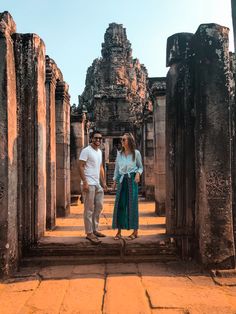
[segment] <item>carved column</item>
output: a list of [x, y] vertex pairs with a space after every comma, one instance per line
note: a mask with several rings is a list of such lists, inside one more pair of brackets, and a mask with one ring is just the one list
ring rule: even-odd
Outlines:
[[219, 268], [230, 268], [235, 266], [235, 252], [233, 232], [232, 205], [231, 169], [230, 160], [230, 142], [229, 89], [229, 63], [228, 40], [228, 28], [215, 24], [201, 24], [194, 37], [195, 59], [195, 101], [196, 123], [195, 131], [196, 137], [196, 234], [198, 241], [200, 258], [203, 264], [214, 265]]
[[46, 210], [46, 105], [45, 82], [45, 47], [43, 42], [36, 34], [14, 34], [14, 45], [16, 66], [17, 88], [18, 124], [18, 135], [19, 139], [18, 144], [19, 150], [18, 161], [20, 198], [19, 209], [19, 222], [22, 227], [20, 239], [25, 247], [38, 240], [43, 234], [45, 230]]
[[46, 112], [47, 130], [46, 134], [47, 140], [47, 158], [46, 162], [47, 168], [47, 195], [46, 226], [47, 229], [52, 229], [55, 227], [56, 215], [56, 120], [55, 105], [56, 107], [55, 98], [56, 82], [57, 78], [56, 71], [54, 68], [54, 64], [53, 60], [46, 56], [46, 108]]
[[16, 82], [14, 56], [13, 43], [10, 35], [16, 31], [15, 23], [8, 12], [0, 13], [0, 97], [0, 180], [0, 277], [9, 275], [16, 269], [18, 257], [18, 237], [17, 214], [17, 129], [16, 106]]
[[56, 196], [57, 216], [65, 216], [69, 213], [70, 207], [70, 105], [69, 101], [70, 99], [68, 92], [68, 85], [64, 82], [58, 82], [56, 88]]
[[183, 256], [191, 254], [190, 239], [193, 234], [194, 224], [194, 211], [195, 189], [194, 171], [195, 167], [194, 162], [194, 121], [192, 116], [193, 104], [193, 95], [191, 89], [192, 80], [191, 73], [191, 41], [194, 34], [186, 33], [179, 33], [168, 38], [167, 45], [167, 66], [171, 66], [167, 75], [167, 91], [166, 114], [166, 175], [166, 204], [167, 230], [168, 234], [182, 235], [182, 242], [178, 243], [181, 248]]

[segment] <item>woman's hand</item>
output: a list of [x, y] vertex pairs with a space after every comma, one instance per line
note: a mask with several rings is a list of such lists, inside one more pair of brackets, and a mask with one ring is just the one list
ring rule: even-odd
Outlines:
[[138, 184], [140, 181], [140, 174], [138, 171], [135, 176], [134, 181]]
[[116, 181], [113, 181], [112, 188], [114, 191], [116, 188]]

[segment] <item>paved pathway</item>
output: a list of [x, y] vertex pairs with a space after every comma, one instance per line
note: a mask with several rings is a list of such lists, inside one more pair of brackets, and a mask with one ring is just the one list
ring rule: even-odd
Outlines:
[[[57, 226], [55, 230], [46, 232], [46, 236], [55, 237], [84, 237], [83, 209], [83, 205], [79, 203], [77, 206], [71, 206], [71, 212], [69, 216], [65, 218], [58, 218], [56, 222]], [[154, 202], [149, 202], [144, 200], [140, 198], [139, 204], [140, 220], [140, 226], [139, 235], [143, 236], [161, 234], [165, 234], [165, 217], [157, 217], [155, 213], [155, 208]], [[100, 230], [108, 236], [115, 236], [115, 230], [112, 230], [111, 223], [112, 225], [112, 216], [114, 204], [115, 197], [112, 195], [106, 195], [104, 201], [104, 207], [101, 215], [100, 222]], [[132, 231], [123, 231], [124, 236], [129, 235]]]
[[[176, 261], [149, 263], [135, 263], [135, 257], [134, 262], [124, 264], [120, 263], [114, 264], [109, 263], [88, 265], [72, 265], [22, 268], [12, 279], [0, 283], [0, 314], [51, 314], [102, 313], [111, 314], [115, 313], [128, 314], [137, 313], [188, 314], [236, 314], [236, 277], [211, 277], [208, 272], [203, 272], [195, 263], [183, 263]], [[45, 239], [56, 239], [65, 243], [68, 238], [78, 241], [85, 241], [84, 236], [82, 216], [82, 205], [73, 207], [69, 217], [57, 220], [58, 227], [53, 232], [47, 232]], [[154, 213], [154, 204], [150, 202], [140, 202], [140, 238], [133, 241], [143, 241], [143, 238], [164, 234], [165, 230], [165, 219], [161, 217], [156, 217]], [[105, 200], [105, 206], [101, 220], [101, 230], [108, 236], [106, 241], [117, 242], [112, 238], [115, 232], [111, 228], [111, 221], [114, 198], [108, 195]], [[127, 236], [131, 231], [123, 233]]]
[[236, 314], [236, 278], [212, 278], [206, 273], [202, 272], [196, 265], [174, 262], [167, 263], [148, 263], [77, 265], [56, 266], [37, 268], [24, 268], [13, 278], [7, 282], [0, 283], [0, 314], [30, 314], [35, 313], [39, 314], [74, 313], [105, 313], [109, 314], [118, 313], [148, 313], [178, 314], [182, 313], [217, 314]]

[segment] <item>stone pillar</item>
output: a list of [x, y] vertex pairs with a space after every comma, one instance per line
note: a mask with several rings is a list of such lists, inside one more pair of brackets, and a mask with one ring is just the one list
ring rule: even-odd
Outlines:
[[71, 128], [70, 145], [71, 167], [71, 191], [72, 197], [79, 197], [77, 196], [81, 194], [81, 189], [80, 184], [81, 180], [79, 174], [79, 164], [78, 166], [80, 153], [84, 145], [84, 132], [85, 114], [78, 114], [76, 115], [71, 115]]
[[155, 184], [155, 210], [156, 214], [160, 216], [165, 215], [166, 189], [166, 183], [165, 160], [166, 155], [165, 142], [165, 122], [166, 100], [166, 78], [149, 78], [150, 90], [150, 96], [152, 100], [153, 106], [153, 117], [154, 139], [154, 162]]
[[69, 213], [70, 207], [70, 107], [68, 89], [68, 85], [64, 82], [58, 81], [56, 88], [56, 196], [57, 216], [61, 217], [65, 216]]
[[47, 173], [47, 199], [46, 206], [47, 204], [46, 217], [46, 229], [52, 229], [55, 227], [56, 215], [56, 128], [55, 97], [56, 83], [58, 78], [57, 71], [54, 61], [46, 55], [46, 57], [46, 112], [47, 130], [46, 134], [47, 146], [47, 157], [46, 161]]
[[193, 94], [191, 88], [192, 83], [191, 70], [191, 41], [194, 34], [186, 33], [179, 33], [168, 38], [167, 45], [167, 66], [171, 66], [167, 75], [167, 82], [166, 123], [166, 206], [167, 230], [168, 234], [182, 235], [182, 242], [178, 243], [181, 248], [183, 256], [191, 255], [190, 241], [194, 228], [194, 212], [195, 190], [195, 180], [194, 171], [195, 167], [194, 158], [194, 121], [192, 116], [193, 106]]
[[[236, 244], [236, 101], [235, 92], [236, 70], [236, 66], [235, 53], [234, 53], [232, 54], [231, 55], [231, 62], [232, 82], [232, 106], [232, 168], [232, 176], [233, 198], [233, 207], [234, 235], [234, 240]], [[236, 4], [235, 0], [231, 0], [232, 12], [233, 31], [234, 37], [234, 51], [236, 51]]]
[[201, 24], [194, 37], [195, 61], [195, 106], [196, 122], [195, 126], [196, 144], [196, 223], [195, 230], [198, 241], [200, 258], [203, 264], [208, 265], [213, 265], [218, 268], [228, 268], [235, 267], [235, 252], [233, 232], [231, 172], [230, 157], [231, 153], [230, 149], [229, 82], [228, 28], [215, 24]]
[[21, 235], [20, 239], [25, 247], [38, 240], [43, 234], [45, 230], [46, 210], [46, 105], [45, 82], [45, 47], [43, 42], [36, 34], [13, 34], [16, 66], [17, 90], [18, 122], [18, 149], [19, 147], [18, 161], [20, 200], [18, 205], [19, 211], [19, 222], [21, 226]]
[[234, 37], [234, 47], [236, 51], [236, 4], [235, 0], [231, 0], [232, 16], [233, 27]]
[[143, 127], [144, 132], [143, 133], [143, 137], [142, 142], [144, 143], [143, 148], [144, 153], [143, 156], [143, 165], [144, 169], [143, 176], [143, 182], [145, 186], [144, 192], [145, 194], [145, 198], [148, 200], [154, 200], [154, 196], [155, 178], [153, 174], [154, 170], [154, 143], [153, 122], [153, 114], [151, 111], [147, 110], [146, 109]]
[[9, 275], [16, 269], [18, 257], [18, 237], [17, 214], [17, 128], [16, 105], [16, 85], [15, 68], [13, 43], [10, 35], [16, 31], [16, 26], [12, 18], [8, 12], [0, 13], [0, 138], [1, 136], [0, 143], [0, 277]]

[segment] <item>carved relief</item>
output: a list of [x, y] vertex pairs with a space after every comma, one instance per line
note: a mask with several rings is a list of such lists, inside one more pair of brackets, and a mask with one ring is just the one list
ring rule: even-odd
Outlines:
[[230, 181], [226, 179], [224, 175], [218, 171], [212, 171], [207, 175], [206, 179], [207, 195], [210, 198], [218, 198], [227, 197], [230, 191]]
[[5, 192], [4, 184], [1, 182], [0, 183], [0, 200], [3, 199]]

